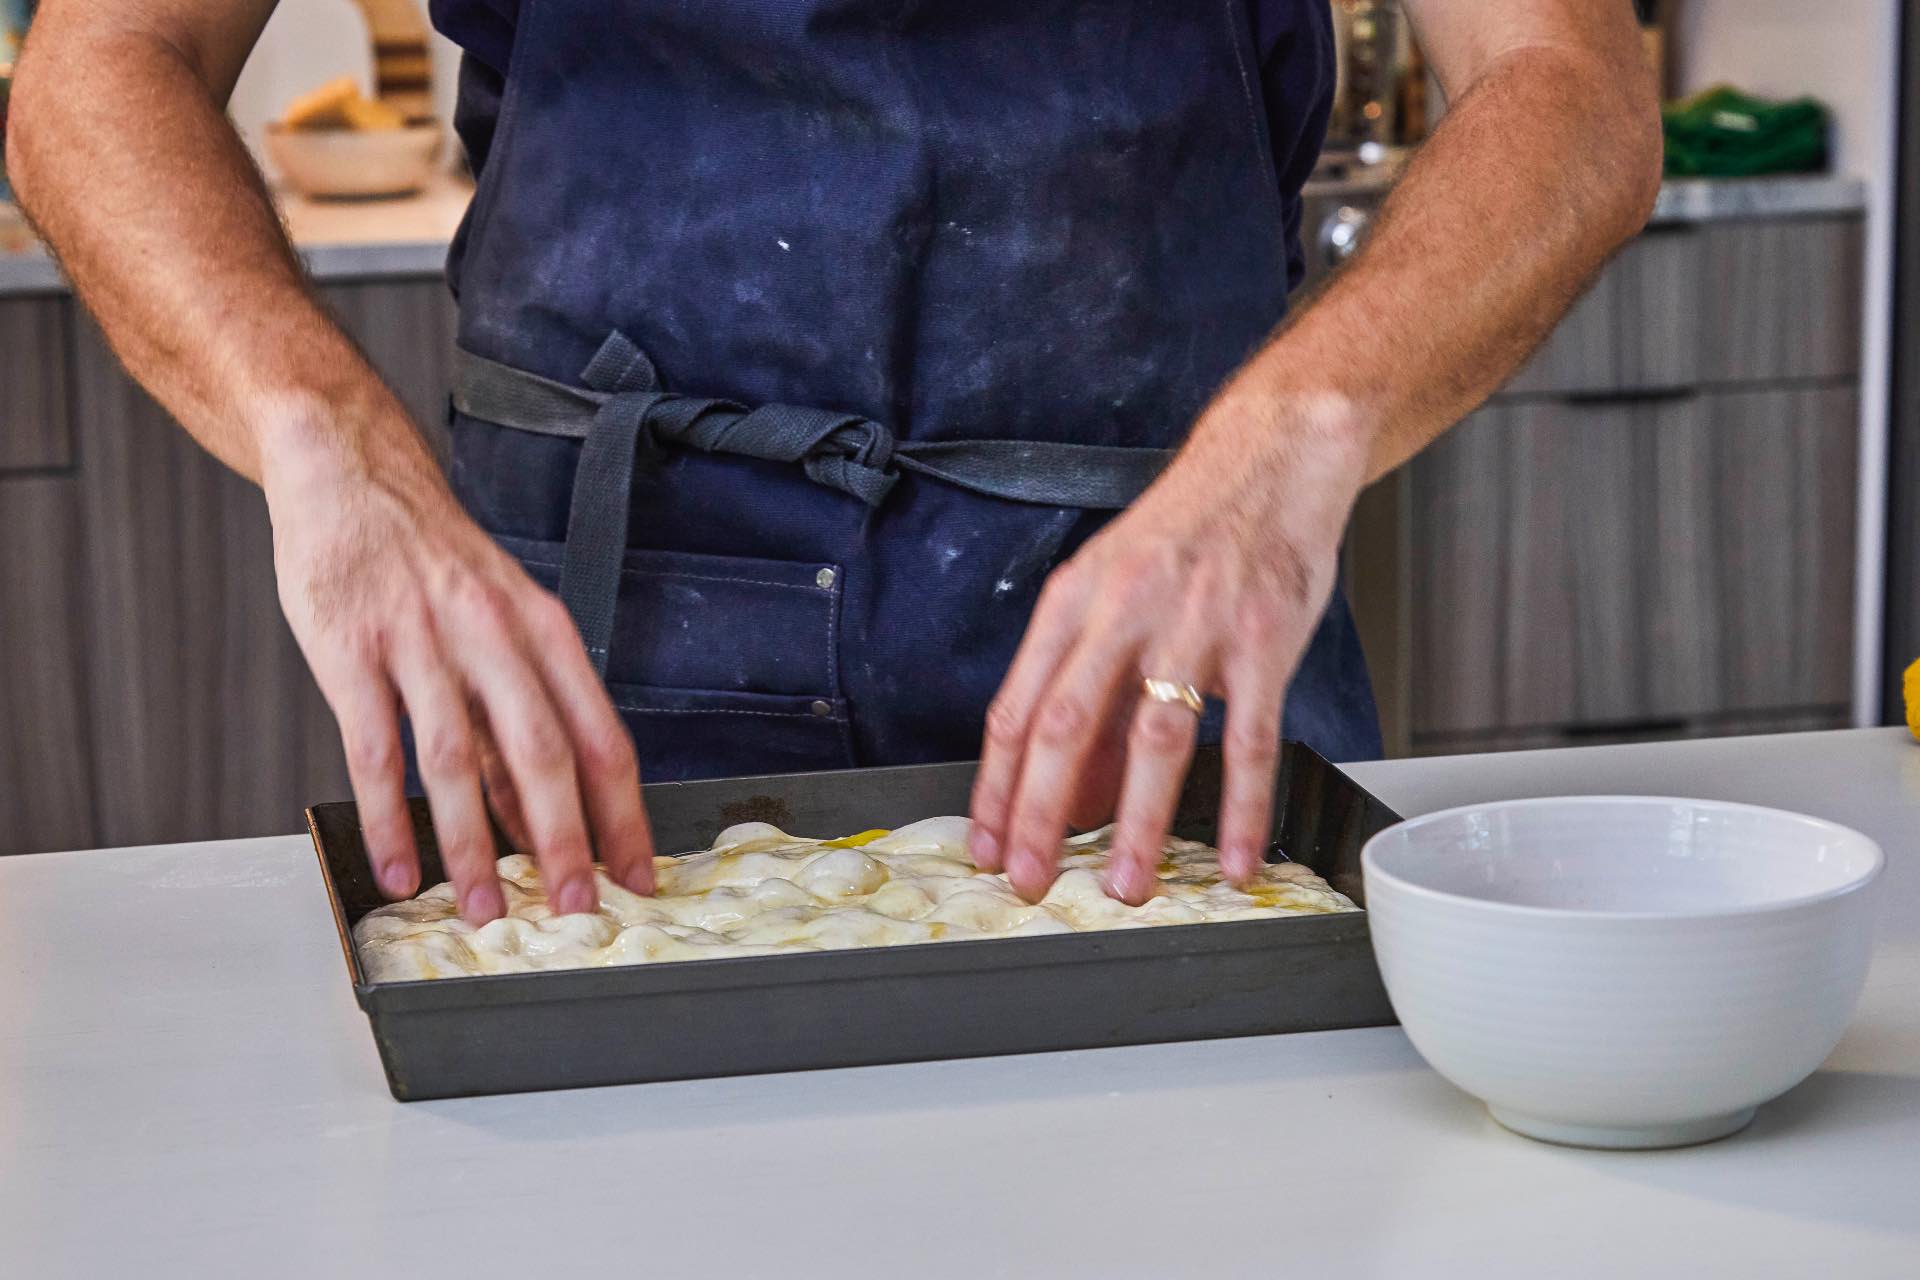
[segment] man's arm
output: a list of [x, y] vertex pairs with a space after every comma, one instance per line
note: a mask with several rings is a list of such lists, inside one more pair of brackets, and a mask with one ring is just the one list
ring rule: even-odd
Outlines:
[[591, 910], [593, 846], [628, 887], [651, 891], [652, 855], [632, 748], [560, 603], [536, 585], [459, 509], [416, 427], [357, 350], [314, 300], [257, 171], [221, 110], [274, 0], [49, 0], [40, 8], [13, 87], [7, 161], [16, 192], [129, 371], [215, 456], [262, 486], [272, 515], [279, 596], [295, 635], [340, 724], [354, 789], [381, 886], [396, 896], [415, 891], [419, 869], [402, 793], [401, 714], [410, 716], [438, 836], [466, 918], [477, 923], [503, 914], [486, 803], [533, 848], [560, 909]]
[[[1385, 203], [1366, 244], [1328, 290], [1258, 362], [1268, 376], [1246, 390], [1271, 396], [1329, 393], [1343, 401], [1371, 435], [1367, 478], [1372, 481], [1409, 458], [1495, 391], [1549, 332], [1608, 256], [1644, 226], [1659, 188], [1662, 143], [1654, 82], [1627, 5], [1564, 0], [1491, 5], [1474, 0], [1406, 0], [1419, 39], [1453, 107]], [[1386, 337], [1395, 344], [1390, 359], [1357, 361], [1340, 357]]]
[[1143, 675], [1185, 681], [1227, 699], [1226, 772], [1219, 830], [1223, 870], [1240, 881], [1256, 872], [1267, 840], [1284, 690], [1330, 594], [1339, 542], [1358, 488], [1411, 456], [1495, 389], [1542, 338], [1606, 257], [1643, 224], [1658, 188], [1660, 140], [1655, 92], [1627, 4], [1577, 0], [1408, 0], [1417, 30], [1453, 105], [1386, 203], [1364, 249], [1318, 300], [1289, 323], [1229, 381], [1198, 420], [1177, 459], [1143, 497], [1052, 576], [992, 710], [973, 800], [975, 861], [1005, 871], [1028, 898], [1046, 892], [1067, 822], [1095, 823], [1119, 807], [1108, 889], [1131, 902], [1144, 900], [1193, 748], [1197, 717], [1183, 708], [1139, 699]]

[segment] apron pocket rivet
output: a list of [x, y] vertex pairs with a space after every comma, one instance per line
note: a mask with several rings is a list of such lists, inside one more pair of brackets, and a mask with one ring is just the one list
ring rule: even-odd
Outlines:
[[818, 717], [830, 716], [833, 711], [832, 705], [824, 700], [816, 700], [811, 703], [810, 709], [812, 714]]
[[817, 573], [815, 579], [817, 586], [822, 589], [830, 589], [834, 586], [836, 579], [835, 571], [831, 568], [821, 568]]

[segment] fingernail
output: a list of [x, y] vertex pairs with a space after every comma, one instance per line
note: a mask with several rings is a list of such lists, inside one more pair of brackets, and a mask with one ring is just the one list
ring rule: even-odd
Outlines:
[[1043, 899], [1051, 886], [1043, 861], [1038, 854], [1028, 850], [1016, 848], [1008, 853], [1006, 872], [1010, 882], [1023, 899], [1031, 903], [1037, 903]]
[[499, 918], [505, 914], [505, 901], [498, 882], [491, 879], [468, 888], [461, 896], [461, 916], [469, 922], [477, 926]]
[[554, 894], [551, 905], [556, 914], [568, 914], [592, 912], [597, 909], [596, 892], [591, 877], [578, 875], [564, 882]]
[[987, 871], [997, 871], [1001, 869], [1000, 846], [994, 835], [984, 827], [976, 823], [969, 837], [969, 854], [976, 866]]
[[410, 868], [401, 860], [393, 859], [374, 863], [374, 872], [377, 884], [389, 898], [410, 897], [413, 891]]
[[1262, 862], [1262, 858], [1258, 849], [1249, 845], [1236, 845], [1222, 854], [1222, 870], [1231, 879], [1242, 881], [1250, 879], [1257, 874]]
[[630, 868], [622, 878], [622, 885], [633, 893], [645, 896], [653, 893], [655, 886], [652, 866], [643, 864]]
[[1106, 887], [1109, 895], [1132, 905], [1138, 905], [1146, 897], [1146, 887], [1142, 881], [1142, 869], [1132, 859], [1110, 863], [1106, 872]]

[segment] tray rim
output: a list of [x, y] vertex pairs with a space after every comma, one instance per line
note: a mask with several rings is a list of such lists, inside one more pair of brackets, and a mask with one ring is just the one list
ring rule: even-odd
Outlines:
[[[652, 964], [608, 965], [441, 978], [371, 981], [365, 975], [321, 833], [318, 812], [356, 807], [352, 800], [312, 804], [303, 811], [358, 1006], [369, 1014], [423, 1010], [446, 1011], [499, 1005], [801, 985], [868, 978], [928, 976], [957, 970], [1002, 972], [1067, 964], [1156, 959], [1284, 945], [1310, 946], [1348, 941], [1351, 933], [1367, 936], [1367, 909], [1239, 921], [1207, 921], [1026, 937], [968, 938], [768, 955], [712, 957]], [[648, 795], [721, 781], [742, 785], [824, 775], [791, 772], [645, 784]], [[968, 771], [977, 761], [951, 761], [830, 771], [864, 775]], [[1401, 816], [1342, 771], [1345, 783], [1397, 822]], [[1335, 771], [1339, 767], [1298, 742], [1286, 743]], [[1192, 945], [1199, 929], [1211, 940], [1203, 949]], [[605, 990], [611, 981], [620, 984], [618, 993]]]
[[[392, 1012], [430, 1007], [439, 1010], [604, 997], [608, 975], [647, 975], [622, 979], [622, 995], [646, 996], [842, 982], [874, 977], [929, 977], [956, 971], [987, 973], [1078, 964], [1177, 958], [1196, 954], [1191, 930], [1211, 929], [1208, 954], [1344, 942], [1350, 933], [1366, 933], [1366, 911], [1359, 910], [1284, 918], [1203, 922], [1028, 937], [956, 939], [875, 947], [854, 947], [779, 955], [717, 957], [652, 964], [611, 965], [354, 984], [362, 1009]], [[1080, 940], [1115, 933], [1125, 940], [1096, 946]], [[873, 973], [879, 955], [887, 957], [885, 975]], [[1001, 944], [989, 952], [977, 951], [978, 944]], [[1150, 934], [1152, 943], [1136, 940]]]

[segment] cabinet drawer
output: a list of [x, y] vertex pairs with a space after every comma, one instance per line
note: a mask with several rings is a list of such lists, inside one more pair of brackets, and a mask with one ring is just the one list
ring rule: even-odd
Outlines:
[[99, 788], [96, 843], [110, 846], [298, 831], [304, 805], [349, 794], [336, 728], [278, 607], [270, 520], [258, 490], [209, 456], [121, 371], [95, 326], [82, 323], [75, 346], [75, 422], [83, 464], [76, 472], [86, 537], [73, 579], [86, 607], [90, 732], [96, 771], [112, 785]]
[[1692, 385], [1698, 378], [1699, 356], [1696, 337], [1703, 260], [1698, 229], [1690, 224], [1652, 226], [1622, 248], [1570, 310], [1541, 347], [1504, 388], [1503, 394], [1554, 393], [1592, 393]]
[[1700, 378], [1710, 384], [1789, 379], [1854, 378], [1860, 366], [1864, 222], [1856, 218], [1758, 220], [1706, 224], [1700, 233], [1704, 291], [1698, 335]]
[[1468, 419], [1413, 464], [1411, 699], [1415, 737], [1642, 721], [1846, 704], [1850, 691], [1857, 396], [1850, 387], [1710, 393], [1665, 400], [1597, 404], [1527, 400], [1491, 406]]
[[70, 465], [72, 457], [68, 396], [68, 367], [70, 304], [66, 298], [0, 298], [0, 471], [57, 469]]
[[0, 854], [95, 847], [82, 666], [86, 652], [79, 626], [77, 492], [71, 476], [0, 476], [0, 566]]
[[1602, 394], [1733, 383], [1853, 376], [1859, 364], [1863, 223], [1852, 216], [1655, 225], [1628, 244], [1606, 268], [1538, 351], [1504, 388], [1502, 394]]

